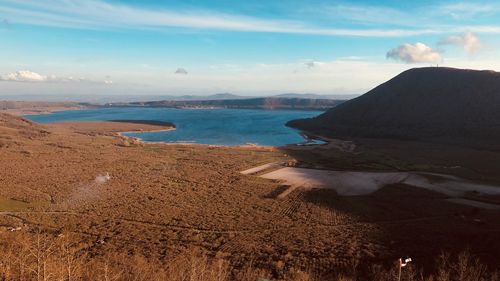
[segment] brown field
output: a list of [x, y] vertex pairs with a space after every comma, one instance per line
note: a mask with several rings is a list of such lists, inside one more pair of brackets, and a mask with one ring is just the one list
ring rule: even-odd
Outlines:
[[[56, 235], [60, 233], [70, 234], [82, 244], [80, 251], [97, 258], [114, 253], [130, 257], [140, 255], [146, 260], [165, 262], [192, 249], [228, 262], [234, 277], [250, 264], [276, 278], [286, 279], [287, 272], [301, 270], [321, 280], [340, 272], [367, 271], [372, 264], [390, 265], [402, 255], [410, 255], [418, 265], [433, 271], [433, 261], [443, 251], [454, 253], [468, 250], [491, 267], [498, 268], [500, 248], [500, 212], [493, 210], [481, 209], [445, 201], [446, 195], [401, 184], [386, 186], [368, 195], [343, 197], [328, 189], [297, 189], [281, 199], [277, 197], [285, 188], [281, 182], [243, 174], [239, 172], [268, 163], [292, 163], [296, 158], [302, 166], [368, 169], [419, 170], [442, 172], [442, 165], [459, 165], [451, 155], [448, 161], [415, 161], [413, 166], [390, 154], [370, 155], [362, 144], [353, 151], [341, 150], [327, 154], [319, 148], [290, 147], [283, 150], [257, 147], [222, 147], [150, 144], [129, 141], [125, 138], [109, 133], [123, 131], [123, 127], [147, 130], [152, 128], [139, 124], [109, 124], [97, 130], [88, 124], [38, 125], [12, 116], [0, 114], [0, 228], [6, 233], [9, 228], [22, 227], [13, 233], [32, 233], [40, 230]], [[475, 153], [484, 160], [471, 159], [469, 166], [462, 165], [460, 176], [492, 182], [496, 181], [493, 165], [499, 161], [488, 151]], [[388, 160], [384, 164], [373, 161], [376, 156]], [[426, 159], [415, 152], [412, 159]], [[101, 180], [107, 172], [110, 179]], [[475, 162], [483, 164], [473, 168]], [[484, 200], [496, 200], [485, 196]]]
[[0, 113], [6, 113], [14, 115], [41, 114], [51, 113], [51, 112], [67, 110], [74, 110], [87, 108], [87, 107], [77, 103], [73, 102], [39, 102], [41, 101], [34, 102], [20, 101], [4, 100], [0, 100]]
[[64, 134], [65, 133], [76, 133], [86, 135], [99, 136], [97, 135], [106, 136], [111, 136], [126, 132], [158, 131], [167, 131], [175, 129], [171, 126], [165, 125], [143, 124], [139, 123], [133, 123], [113, 121], [100, 121], [96, 122], [68, 122], [58, 123], [50, 125], [51, 129], [56, 132]]

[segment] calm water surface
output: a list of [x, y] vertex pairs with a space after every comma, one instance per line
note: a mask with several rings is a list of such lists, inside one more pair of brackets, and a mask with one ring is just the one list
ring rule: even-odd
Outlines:
[[49, 114], [24, 116], [31, 120], [40, 123], [52, 123], [68, 121], [98, 121], [124, 119], [143, 120], [153, 120], [171, 122], [178, 128], [174, 131], [160, 132], [128, 133], [126, 135], [140, 138], [146, 141], [165, 142], [185, 142], [207, 144], [232, 145], [238, 145], [250, 143], [277, 146], [305, 142], [297, 130], [286, 127], [284, 123], [293, 119], [314, 117], [322, 113], [321, 111], [264, 110], [234, 109], [184, 109], [162, 108], [103, 108], [99, 109], [62, 111]]

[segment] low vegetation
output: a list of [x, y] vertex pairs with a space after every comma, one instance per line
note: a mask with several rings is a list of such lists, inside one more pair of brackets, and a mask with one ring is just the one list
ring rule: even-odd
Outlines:
[[[434, 280], [455, 280], [438, 277], [433, 261], [443, 250], [454, 255], [467, 248], [494, 269], [499, 268], [499, 242], [500, 220], [498, 211], [483, 210], [451, 203], [441, 194], [404, 185], [387, 186], [370, 195], [343, 197], [328, 189], [299, 189], [282, 198], [276, 196], [283, 190], [282, 183], [239, 173], [244, 170], [268, 163], [292, 161], [291, 157], [307, 162], [297, 151], [262, 148], [236, 148], [150, 144], [123, 146], [120, 138], [70, 127], [37, 124], [8, 115], [0, 115], [0, 238], [1, 280], [140, 280], [342, 280], [389, 280], [394, 272], [393, 262], [399, 255], [407, 254], [415, 258], [415, 271], [405, 268], [402, 280], [422, 280], [434, 272]], [[346, 157], [334, 155], [323, 163], [336, 164], [346, 160], [349, 152], [345, 152]], [[343, 167], [370, 165], [373, 161], [360, 159]], [[449, 263], [443, 270], [454, 277], [453, 268]], [[481, 273], [485, 280], [494, 280], [484, 269]]]
[[[220, 281], [239, 280], [243, 281], [274, 280], [270, 272], [253, 267], [251, 262], [241, 268], [233, 268], [229, 261], [218, 258], [210, 258], [198, 250], [189, 250], [164, 262], [143, 256], [118, 253], [107, 253], [101, 256], [90, 256], [85, 248], [85, 244], [70, 234], [62, 234], [44, 233], [39, 230], [33, 233], [17, 232], [5, 232], [1, 234], [0, 251], [0, 280], [34, 280], [38, 281], [59, 280], [71, 281], [82, 280], [101, 280], [148, 281], [152, 280], [191, 281]], [[435, 264], [435, 268], [432, 273], [424, 273], [423, 269], [417, 265], [410, 264], [401, 270], [401, 280], [410, 281], [496, 281], [500, 280], [500, 273], [490, 271], [473, 256], [466, 252], [453, 256], [445, 254], [440, 255]], [[336, 272], [332, 267], [333, 276], [318, 276], [297, 270], [290, 270], [279, 280], [302, 281], [352, 281], [361, 280], [384, 281], [398, 280], [399, 270], [399, 264], [395, 262], [392, 266], [370, 265], [368, 272], [359, 273], [355, 264], [350, 272]]]

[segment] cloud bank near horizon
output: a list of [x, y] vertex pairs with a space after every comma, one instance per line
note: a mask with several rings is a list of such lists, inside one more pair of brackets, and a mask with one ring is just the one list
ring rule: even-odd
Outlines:
[[79, 78], [68, 76], [69, 77], [64, 77], [52, 75], [43, 75], [32, 71], [26, 70], [20, 70], [15, 72], [4, 75], [0, 75], [0, 81], [9, 82], [30, 82], [37, 83], [41, 82], [64, 83], [70, 83], [74, 82], [81, 83], [79, 82], [88, 83], [96, 83], [111, 84], [114, 82], [108, 79], [100, 81], [88, 79], [83, 77]]

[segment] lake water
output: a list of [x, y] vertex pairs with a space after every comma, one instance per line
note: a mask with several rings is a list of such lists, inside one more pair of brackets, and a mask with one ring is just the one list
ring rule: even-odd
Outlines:
[[103, 108], [99, 109], [62, 111], [49, 114], [35, 115], [27, 115], [26, 118], [39, 123], [52, 123], [68, 121], [100, 121], [121, 119], [128, 120], [153, 120], [171, 122], [175, 124], [177, 128], [173, 131], [159, 132], [127, 133], [126, 135], [140, 138], [146, 141], [177, 143], [190, 143], [232, 145], [252, 144], [277, 146], [304, 142], [304, 138], [294, 129], [285, 126], [286, 122], [294, 119], [314, 117], [322, 113], [321, 111], [264, 110], [236, 109], [185, 109], [163, 108]]

